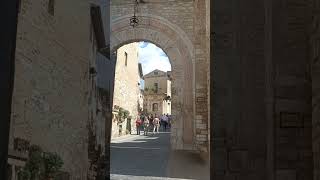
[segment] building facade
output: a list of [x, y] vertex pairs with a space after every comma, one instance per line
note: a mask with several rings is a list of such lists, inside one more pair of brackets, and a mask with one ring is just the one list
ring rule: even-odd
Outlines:
[[[135, 120], [138, 115], [140, 109], [139, 104], [139, 100], [141, 96], [140, 87], [141, 72], [141, 68], [139, 68], [138, 57], [138, 43], [132, 43], [120, 47], [117, 51], [117, 60], [115, 74], [115, 81], [113, 103], [113, 113], [112, 134], [112, 138], [131, 133], [131, 131], [135, 130]], [[128, 116], [124, 118], [118, 112], [123, 110], [129, 112]]]
[[58, 179], [67, 179], [90, 180], [106, 176], [99, 173], [105, 171], [101, 162], [106, 163], [104, 154], [107, 140], [105, 130], [105, 124], [107, 104], [104, 99], [105, 95], [103, 88], [98, 87], [97, 80], [96, 60], [109, 61], [105, 53], [100, 50], [106, 47], [105, 33], [105, 22], [107, 18], [100, 6], [103, 1], [80, 2], [76, 0], [64, 1], [55, 0], [41, 1], [26, 1], [22, 0], [19, 7], [15, 62], [15, 73], [10, 134], [8, 167], [10, 179], [16, 180], [19, 172], [28, 160], [28, 151], [32, 145], [40, 147], [44, 152], [57, 153], [63, 161], [63, 166], [59, 175]]
[[143, 109], [146, 114], [160, 115], [165, 114], [170, 114], [171, 116], [171, 81], [170, 72], [165, 72], [158, 70], [154, 70], [144, 76], [144, 109]]

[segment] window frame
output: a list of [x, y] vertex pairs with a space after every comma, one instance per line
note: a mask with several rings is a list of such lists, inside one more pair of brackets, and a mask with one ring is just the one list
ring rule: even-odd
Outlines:
[[152, 111], [154, 112], [158, 111], [158, 103], [153, 103], [152, 106]]

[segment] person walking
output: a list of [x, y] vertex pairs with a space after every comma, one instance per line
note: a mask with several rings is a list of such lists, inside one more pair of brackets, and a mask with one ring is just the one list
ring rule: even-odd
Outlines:
[[166, 132], [168, 124], [168, 118], [164, 113], [163, 118], [163, 127], [165, 132]]
[[140, 130], [142, 123], [142, 122], [139, 116], [138, 115], [136, 122], [137, 135], [140, 135]]
[[153, 129], [153, 133], [156, 133], [154, 132], [159, 133], [160, 121], [157, 115], [156, 115], [153, 121], [153, 125], [154, 125]]
[[159, 125], [160, 129], [163, 125], [163, 115], [160, 115], [159, 120], [160, 120]]
[[148, 116], [149, 124], [149, 130], [151, 130], [152, 132], [153, 128], [153, 120], [152, 115], [150, 115]]
[[172, 119], [171, 115], [167, 114], [168, 120], [168, 125], [170, 129], [171, 127]]
[[148, 135], [149, 127], [149, 121], [147, 116], [145, 116], [143, 124], [144, 130], [144, 135], [148, 136], [146, 135]]

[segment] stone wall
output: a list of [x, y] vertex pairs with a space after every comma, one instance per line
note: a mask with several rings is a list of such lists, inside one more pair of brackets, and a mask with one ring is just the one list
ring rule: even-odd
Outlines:
[[265, 115], [265, 91], [264, 32], [264, 4], [263, 0], [251, 0], [239, 1], [212, 1], [213, 22], [212, 27], [214, 32], [212, 42], [214, 51], [211, 63], [214, 63], [212, 82], [213, 99], [211, 119], [213, 129], [211, 129], [213, 136], [211, 141], [212, 155], [211, 159], [213, 172], [213, 179], [241, 179], [263, 180], [268, 178], [265, 173], [266, 155], [266, 135], [267, 133]]
[[[138, 43], [130, 43], [132, 44], [125, 45], [121, 47], [117, 50], [117, 59], [115, 75], [114, 95], [113, 100], [113, 107], [117, 106], [125, 109], [129, 111], [131, 117], [132, 115], [131, 128], [132, 130], [135, 129], [135, 120], [138, 115], [138, 105], [139, 101], [140, 89], [139, 85], [140, 79], [138, 67]], [[122, 135], [127, 134], [125, 130], [127, 129], [127, 121], [118, 125], [113, 122], [113, 126], [112, 133], [115, 138], [119, 133], [119, 127], [116, 126], [122, 125]], [[125, 61], [126, 57], [127, 55], [127, 66]]]
[[[213, 39], [211, 40], [214, 50], [212, 63], [214, 64], [213, 71], [213, 100], [211, 117], [213, 121], [212, 138], [212, 170], [213, 178], [220, 179], [275, 179], [279, 180], [286, 179], [304, 180], [312, 179], [313, 163], [312, 151], [311, 100], [311, 76], [313, 82], [317, 80], [315, 74], [310, 74], [309, 24], [311, 20], [310, 12], [312, 4], [308, 1], [262, 1], [244, 0], [240, 1], [214, 1], [212, 6], [213, 18]], [[317, 152], [317, 139], [313, 144], [313, 150]], [[317, 94], [317, 90], [313, 83], [313, 95]], [[318, 111], [314, 109], [314, 116]], [[314, 161], [316, 166], [318, 161]], [[317, 172], [314, 177], [318, 177]]]
[[171, 1], [163, 0], [150, 0], [148, 3], [140, 4], [138, 15], [140, 21], [138, 26], [133, 29], [129, 25], [129, 20], [133, 13], [133, 5], [131, 0], [115, 0], [111, 2], [112, 29], [111, 44], [112, 48], [116, 48], [124, 44], [142, 40], [152, 42], [164, 50], [169, 57], [172, 67], [172, 107], [173, 123], [171, 137], [172, 149], [178, 149], [193, 150], [207, 152], [208, 140], [208, 134], [207, 85], [208, 55], [206, 50], [207, 46], [205, 33], [206, 29], [206, 8], [204, 0], [195, 1], [191, 0], [175, 0]]
[[[145, 112], [153, 114], [161, 115], [165, 113], [166, 115], [167, 113], [171, 114], [171, 99], [167, 102], [162, 99], [164, 99], [166, 95], [171, 97], [171, 82], [168, 77], [167, 73], [159, 70], [155, 70], [144, 76], [144, 82], [145, 86], [144, 97], [145, 100], [144, 105]], [[153, 108], [153, 104], [157, 104], [158, 106], [158, 110], [154, 111]], [[155, 83], [159, 84], [158, 85], [158, 89], [157, 92], [155, 91], [156, 87], [155, 88]], [[153, 73], [158, 73], [156, 74]]]
[[195, 119], [194, 123], [195, 129], [195, 141], [197, 149], [204, 153], [208, 154], [208, 136], [209, 132], [208, 113], [209, 113], [208, 108], [208, 77], [209, 65], [208, 61], [209, 57], [208, 51], [207, 26], [207, 15], [208, 8], [205, 0], [194, 0], [194, 11], [193, 15], [194, 19], [194, 26], [195, 62], [195, 73], [194, 75], [196, 79], [195, 90]]
[[[163, 100], [164, 96], [163, 95], [155, 94], [146, 94], [144, 98], [144, 112], [148, 113], [146, 114], [151, 114], [155, 115], [155, 114], [159, 116], [163, 114], [171, 114], [171, 102], [170, 100], [166, 101]], [[153, 104], [156, 104], [154, 103], [158, 104], [158, 110], [153, 111]]]
[[[158, 85], [157, 93], [161, 94], [166, 93], [170, 93], [169, 96], [171, 95], [171, 92], [167, 90], [170, 89], [171, 91], [171, 82], [169, 85], [169, 81], [170, 82], [166, 72], [164, 72], [159, 70], [155, 70], [150, 73], [144, 76], [144, 84], [145, 94], [152, 94], [157, 92], [152, 91], [156, 89], [155, 84], [156, 82]], [[153, 74], [156, 73], [158, 74]]]
[[[89, 168], [88, 150], [89, 146], [88, 137], [89, 133], [87, 128], [89, 116], [88, 96], [89, 86], [89, 61], [92, 57], [93, 52], [92, 47], [93, 42], [90, 38], [90, 3], [87, 1], [72, 0], [68, 1], [56, 0], [53, 8], [55, 13], [50, 14], [48, 10], [48, 1], [32, 0], [22, 0], [21, 5], [18, 23], [17, 46], [15, 68], [15, 79], [12, 112], [11, 133], [9, 150], [13, 150], [13, 142], [15, 138], [21, 138], [33, 144], [39, 145], [46, 151], [57, 152], [62, 158], [64, 162], [63, 170], [69, 173], [71, 179], [87, 179], [87, 175]], [[104, 143], [100, 145], [104, 148]]]
[[312, 0], [313, 7], [312, 14], [312, 23], [310, 26], [310, 31], [312, 32], [309, 43], [310, 47], [310, 66], [312, 86], [312, 132], [313, 142], [312, 140], [313, 146], [313, 157], [314, 175], [313, 180], [320, 180], [320, 126], [319, 122], [320, 118], [320, 65], [320, 30], [319, 26], [320, 20], [320, 0]]
[[272, 45], [274, 69], [274, 139], [275, 137], [274, 148], [275, 159], [274, 166], [276, 170], [275, 175], [277, 180], [288, 178], [299, 180], [309, 180], [313, 179], [312, 173], [313, 171], [312, 148], [312, 107], [311, 103], [312, 93], [310, 70], [308, 35], [310, 19], [310, 7], [313, 5], [309, 2], [302, 2], [298, 0], [284, 2], [274, 1], [273, 16], [278, 18], [273, 19], [273, 43]]

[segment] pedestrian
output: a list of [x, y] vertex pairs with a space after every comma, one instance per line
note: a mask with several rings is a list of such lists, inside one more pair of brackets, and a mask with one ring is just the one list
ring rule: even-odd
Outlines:
[[156, 115], [153, 121], [153, 125], [154, 125], [153, 129], [153, 133], [156, 133], [154, 132], [159, 133], [160, 123], [160, 121], [157, 115]]
[[164, 113], [163, 118], [163, 123], [164, 131], [166, 132], [168, 124], [168, 118]]
[[149, 128], [152, 132], [153, 126], [153, 120], [152, 115], [149, 114], [148, 118], [149, 122]]
[[137, 134], [138, 135], [140, 135], [140, 130], [142, 123], [142, 122], [139, 116], [137, 116], [136, 124]]
[[159, 120], [159, 127], [161, 128], [163, 124], [163, 115], [160, 115], [159, 118], [160, 122]]
[[172, 118], [172, 116], [168, 114], [167, 113], [168, 120], [168, 124], [169, 128], [171, 128]]
[[166, 114], [163, 114], [162, 116], [161, 114], [160, 121], [160, 127], [162, 127], [164, 131], [164, 116]]
[[149, 127], [149, 121], [147, 117], [148, 116], [145, 116], [144, 123], [143, 122], [144, 131], [144, 135], [148, 135]]

